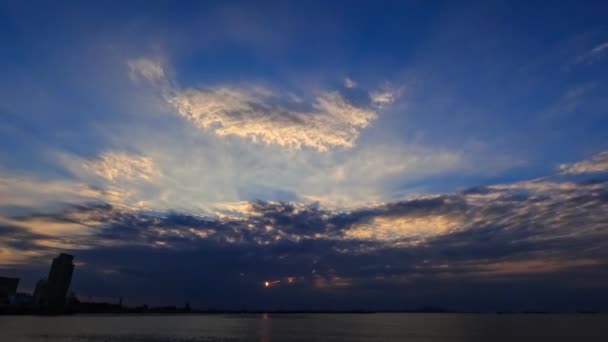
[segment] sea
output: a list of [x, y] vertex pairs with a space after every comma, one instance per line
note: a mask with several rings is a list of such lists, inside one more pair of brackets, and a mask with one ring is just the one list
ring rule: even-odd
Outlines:
[[371, 314], [279, 314], [139, 315], [103, 315], [45, 316], [0, 316], [0, 342], [40, 342], [44, 341], [97, 342], [145, 342], [254, 341], [260, 342], [323, 341], [409, 341], [413, 342], [466, 341], [532, 341], [536, 342], [581, 341], [608, 341], [608, 315], [592, 314], [567, 315], [551, 314], [428, 314], [375, 313]]

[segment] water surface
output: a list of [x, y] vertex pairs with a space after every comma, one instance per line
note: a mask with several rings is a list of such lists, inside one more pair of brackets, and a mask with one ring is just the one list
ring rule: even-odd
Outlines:
[[73, 342], [148, 342], [253, 341], [263, 342], [322, 341], [407, 341], [418, 342], [441, 341], [551, 341], [608, 341], [608, 315], [488, 315], [444, 314], [266, 314], [236, 315], [122, 315], [118, 316], [104, 315], [47, 317], [31, 316], [0, 316], [0, 341], [16, 342], [68, 341]]

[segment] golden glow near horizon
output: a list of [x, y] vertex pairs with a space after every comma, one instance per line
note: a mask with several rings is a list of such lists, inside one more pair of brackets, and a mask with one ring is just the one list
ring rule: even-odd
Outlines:
[[428, 215], [424, 216], [386, 216], [388, 217], [379, 216], [372, 219], [371, 222], [355, 225], [344, 233], [347, 238], [358, 239], [366, 239], [373, 240], [388, 241], [406, 238], [414, 238], [421, 239], [440, 235], [448, 233], [456, 229], [461, 223], [459, 218], [446, 215]]
[[282, 281], [280, 280], [277, 280], [273, 281], [265, 281], [264, 283], [264, 287], [267, 288], [274, 286], [276, 284], [278, 284]]

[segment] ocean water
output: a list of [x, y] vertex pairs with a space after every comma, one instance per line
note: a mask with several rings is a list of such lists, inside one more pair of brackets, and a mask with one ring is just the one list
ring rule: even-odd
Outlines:
[[144, 342], [255, 341], [259, 342], [324, 341], [408, 341], [417, 342], [440, 341], [551, 341], [608, 341], [608, 315], [539, 315], [418, 314], [263, 314], [235, 315], [123, 315], [119, 316], [103, 315], [47, 317], [29, 316], [0, 316], [0, 342], [40, 342], [45, 341], [96, 342]]

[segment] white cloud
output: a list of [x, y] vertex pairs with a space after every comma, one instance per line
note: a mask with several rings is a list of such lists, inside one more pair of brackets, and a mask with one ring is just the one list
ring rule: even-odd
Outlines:
[[608, 151], [604, 151], [595, 155], [589, 159], [580, 161], [579, 162], [562, 164], [559, 167], [561, 173], [568, 174], [578, 174], [589, 173], [604, 172], [608, 172]]
[[[176, 109], [179, 114], [187, 118], [199, 128], [212, 132], [219, 136], [235, 136], [257, 142], [296, 149], [308, 147], [324, 152], [334, 147], [352, 148], [362, 129], [368, 127], [377, 117], [377, 111], [395, 100], [402, 90], [385, 86], [383, 90], [370, 92], [371, 106], [353, 104], [338, 91], [327, 91], [319, 94], [308, 103], [295, 94], [278, 92], [259, 86], [242, 87], [236, 86], [214, 86], [198, 88], [182, 89], [169, 80], [160, 62], [149, 58], [139, 58], [128, 61], [130, 76], [133, 80], [145, 79], [159, 85], [166, 101]], [[348, 88], [356, 87], [358, 83], [347, 77], [343, 84]]]
[[278, 104], [286, 101], [289, 97], [284, 98], [264, 88], [256, 87], [249, 88], [225, 87], [215, 87], [206, 89], [178, 91], [168, 100], [181, 115], [187, 118], [199, 128], [211, 131], [219, 136], [235, 136], [248, 139], [252, 141], [299, 149], [303, 147], [311, 147], [320, 151], [326, 151], [333, 147], [353, 147], [361, 129], [367, 127], [377, 116], [376, 111], [351, 104], [339, 92], [326, 92], [315, 98], [309, 110], [293, 109], [299, 106]]
[[397, 88], [390, 86], [386, 86], [379, 90], [371, 91], [368, 93], [373, 104], [379, 107], [384, 107], [393, 103], [401, 94], [403, 90], [401, 87]]

